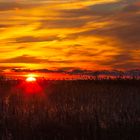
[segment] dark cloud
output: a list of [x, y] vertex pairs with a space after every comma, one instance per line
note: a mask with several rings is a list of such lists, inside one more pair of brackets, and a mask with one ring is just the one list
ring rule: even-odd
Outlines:
[[140, 0], [121, 0], [121, 2], [128, 4], [132, 4], [138, 2], [140, 2]]
[[124, 4], [120, 2], [114, 2], [110, 3], [106, 3], [91, 5], [87, 7], [87, 8], [91, 10], [93, 13], [94, 14], [101, 15], [110, 14], [114, 13], [113, 14], [117, 12], [123, 8]]
[[14, 72], [36, 72], [47, 73], [45, 72], [49, 73], [47, 72], [52, 72], [52, 70], [44, 69], [32, 69], [34, 70], [30, 69], [22, 68], [23, 69], [19, 68], [12, 68], [11, 70]]
[[88, 6], [78, 9], [66, 9], [58, 11], [61, 12], [61, 16], [67, 18], [73, 18], [86, 17], [88, 16], [89, 18], [89, 15], [91, 19], [91, 16], [93, 20], [94, 18], [94, 21], [102, 20], [102, 18], [109, 18], [109, 16], [113, 16], [114, 15], [120, 11], [122, 10], [125, 5], [125, 3], [120, 1], [116, 2], [111, 2], [105, 3], [95, 4]]
[[[25, 37], [21, 37], [14, 39], [16, 40], [15, 43], [23, 43], [36, 42], [42, 42], [49, 41], [60, 40], [60, 38], [56, 36], [51, 36], [43, 37], [39, 37], [27, 36], [23, 36]], [[13, 40], [13, 42], [14, 42], [14, 41]]]
[[12, 25], [4, 24], [0, 24], [0, 29], [10, 27]]
[[84, 26], [88, 21], [89, 20], [81, 19], [66, 19], [60, 18], [62, 19], [54, 20], [41, 20], [40, 22], [41, 24], [39, 28], [37, 29], [41, 29], [44, 28], [42, 29], [47, 28], [74, 28], [79, 27], [77, 28]]
[[[4, 64], [8, 63], [7, 64], [11, 63], [12, 64], [20, 64], [18, 63], [23, 64], [44, 64], [42, 65], [48, 64], [52, 65], [56, 66], [54, 65], [59, 65], [63, 64], [67, 66], [67, 67], [72, 65], [75, 64], [80, 63], [85, 64], [83, 63], [88, 64], [86, 63], [90, 64], [94, 64], [94, 61], [93, 60], [83, 59], [75, 60], [63, 59], [65, 60], [57, 59], [58, 60], [52, 59], [45, 59], [32, 56], [27, 55], [23, 55], [21, 56], [20, 56], [12, 58], [4, 59], [0, 61], [0, 63]], [[79, 66], [80, 68], [80, 65]]]
[[71, 34], [67, 37], [72, 39], [76, 38], [80, 37], [78, 36], [84, 37], [88, 36], [92, 37], [96, 36], [101, 37], [107, 37], [118, 40], [118, 42], [119, 42], [123, 43], [119, 46], [117, 47], [128, 47], [131, 49], [132, 46], [136, 46], [134, 47], [139, 48], [140, 38], [140, 28], [139, 24], [140, 20], [140, 14], [138, 13], [124, 12], [124, 8], [121, 12], [110, 19], [108, 19], [108, 22], [112, 23], [111, 24], [102, 28], [91, 29], [84, 31], [76, 33]]
[[92, 36], [107, 37], [114, 38], [119, 40], [123, 43], [127, 43], [127, 44], [123, 44], [125, 47], [128, 44], [129, 46], [131, 42], [131, 45], [138, 45], [139, 42], [140, 44], [140, 28], [138, 23], [136, 23], [133, 19], [133, 22], [127, 25], [123, 25], [113, 26], [107, 27], [100, 29], [92, 29], [78, 33], [71, 34], [69, 37], [70, 38], [76, 38], [80, 36]]
[[12, 58], [1, 60], [0, 59], [0, 63], [40, 63], [46, 61], [41, 59], [40, 59], [36, 57], [27, 55], [24, 55], [20, 56]]
[[20, 69], [24, 68], [21, 66], [0, 66], [0, 72], [4, 72], [6, 70], [16, 69], [16, 68]]
[[123, 10], [125, 12], [136, 12], [140, 11], [140, 5], [134, 4], [126, 6]]
[[140, 64], [139, 63], [129, 62], [124, 62], [120, 64], [114, 64], [113, 68], [116, 69], [129, 69], [127, 70], [132, 69], [136, 69], [140, 68]]
[[78, 62], [90, 62], [87, 60], [81, 60], [77, 61], [71, 60], [61, 60], [57, 59], [59, 60], [44, 59], [32, 56], [27, 55], [23, 55], [21, 56], [20, 56], [12, 58], [4, 59], [0, 61], [0, 63], [24, 63], [31, 64], [44, 63], [59, 64], [65, 64], [63, 63], [68, 64]]
[[107, 60], [103, 62], [104, 61], [100, 62], [97, 63], [100, 63], [102, 65], [111, 65], [112, 66], [113, 65], [122, 63], [128, 61], [132, 60], [134, 58], [130, 55], [132, 54], [126, 54], [128, 53], [121, 52], [121, 54], [115, 55], [108, 55], [108, 59]]
[[115, 69], [136, 69], [140, 68], [140, 60], [138, 63], [137, 61], [139, 60], [135, 60], [135, 59], [132, 53], [131, 54], [131, 50], [130, 52], [126, 53], [128, 52], [121, 52], [120, 54], [116, 55], [109, 55], [107, 60], [105, 61], [98, 61], [98, 65], [99, 64], [103, 66], [110, 66]]
[[36, 5], [32, 4], [25, 4], [21, 3], [23, 4], [16, 2], [0, 2], [0, 11], [5, 11], [19, 9], [23, 9], [30, 8]]
[[20, 50], [27, 48], [27, 46], [20, 46], [15, 49]]
[[[67, 57], [74, 56], [80, 57], [83, 56], [87, 58], [88, 57], [90, 59], [93, 57], [95, 58], [106, 53], [107, 52], [112, 51], [114, 50], [108, 49], [103, 49], [100, 51], [97, 49], [91, 48], [83, 49], [83, 50], [79, 48], [75, 49], [77, 48], [72, 48], [74, 49], [71, 49], [65, 54]], [[88, 61], [91, 62], [89, 59]]]

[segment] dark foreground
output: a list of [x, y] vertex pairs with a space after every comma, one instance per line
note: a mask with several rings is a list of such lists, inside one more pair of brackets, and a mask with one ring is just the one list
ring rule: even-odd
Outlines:
[[42, 81], [35, 83], [30, 83], [26, 84], [22, 81], [0, 81], [0, 140], [140, 140], [140, 80], [115, 80], [113, 81], [109, 80], [91, 81], [86, 81]]

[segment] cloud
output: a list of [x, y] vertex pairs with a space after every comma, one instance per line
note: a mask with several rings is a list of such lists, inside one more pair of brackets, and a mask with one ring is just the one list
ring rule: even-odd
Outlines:
[[0, 66], [0, 71], [9, 70], [18, 68], [19, 69], [23, 68], [19, 66]]
[[39, 59], [37, 57], [26, 55], [21, 55], [23, 56], [19, 56], [12, 58], [5, 59], [0, 61], [0, 63], [40, 63], [45, 61], [41, 59]]
[[[131, 49], [133, 50], [137, 48], [138, 49], [140, 49], [139, 45], [140, 41], [140, 28], [139, 24], [140, 20], [140, 14], [135, 12], [138, 11], [140, 12], [140, 7], [138, 4], [134, 4], [134, 2], [132, 5], [128, 4], [130, 5], [123, 6], [123, 8], [116, 14], [112, 17], [112, 15], [110, 18], [102, 17], [102, 20], [110, 22], [110, 24], [102, 27], [100, 28], [92, 28], [76, 33], [69, 34], [68, 38], [70, 38], [74, 39], [80, 37], [100, 37], [105, 38], [103, 37], [111, 38], [117, 42], [120, 45], [116, 46], [120, 48], [124, 49], [123, 48], [131, 50]], [[133, 7], [137, 7], [136, 9]], [[95, 5], [94, 5], [95, 7], [97, 6]], [[103, 8], [105, 8], [104, 5]], [[131, 46], [136, 46], [134, 47]], [[113, 7], [115, 7], [114, 5]]]
[[122, 10], [125, 12], [136, 12], [140, 11], [140, 5], [136, 3], [135, 4], [129, 5], [128, 5]]
[[136, 69], [140, 68], [140, 64], [138, 63], [128, 62], [124, 62], [120, 64], [116, 64], [112, 67], [115, 69], [126, 69], [124, 70], [129, 69], [127, 70], [132, 69]]
[[138, 15], [133, 15], [133, 17], [131, 18], [126, 18], [126, 22], [123, 18], [120, 17], [115, 20], [117, 20], [118, 19], [121, 23], [121, 21], [123, 22], [124, 20], [124, 25], [123, 23], [121, 24], [116, 25], [116, 24], [108, 26], [98, 29], [92, 29], [84, 31], [77, 33], [70, 34], [70, 36], [68, 37], [75, 38], [73, 37], [86, 36], [97, 36], [101, 37], [99, 36], [109, 37], [113, 37], [122, 41], [122, 42], [129, 43], [127, 42], [131, 43], [135, 43], [134, 44], [139, 42], [140, 40], [139, 41], [140, 35], [140, 30], [138, 20], [139, 22], [140, 16]]
[[[46, 37], [48, 36], [44, 37], [39, 37], [29, 36], [25, 36], [23, 37], [15, 38], [16, 42], [15, 40], [15, 43], [23, 43], [36, 42], [44, 42], [49, 41], [60, 40], [60, 38], [56, 36], [50, 36]], [[13, 40], [13, 42], [14, 42], [14, 41]]]
[[133, 56], [132, 52], [130, 51], [128, 52], [121, 52], [120, 54], [112, 56], [108, 56], [108, 59], [104, 61], [98, 61], [99, 64], [102, 65], [110, 66], [115, 69], [136, 69], [140, 67], [140, 63], [138, 62], [137, 61]]
[[44, 28], [42, 29], [47, 28], [78, 28], [84, 26], [88, 21], [84, 19], [64, 19], [63, 18], [59, 19], [55, 20], [56, 19], [52, 20], [41, 20], [40, 23], [41, 24], [39, 28], [37, 29], [41, 29]]
[[0, 29], [5, 29], [3, 28], [11, 27], [11, 25], [5, 24], [0, 24]]
[[79, 57], [83, 56], [85, 58], [86, 56], [86, 59], [89, 59], [88, 62], [92, 62], [96, 61], [93, 59], [97, 59], [95, 58], [102, 55], [104, 55], [108, 52], [112, 50], [106, 49], [99, 50], [94, 48], [90, 49], [92, 48], [88, 49], [87, 47], [87, 49], [83, 49], [83, 50], [79, 48], [71, 48], [65, 55], [67, 56], [65, 57], [76, 56], [74, 57]]
[[0, 11], [6, 11], [18, 9], [25, 9], [30, 8], [36, 5], [32, 4], [26, 4], [15, 2], [10, 2], [6, 1], [8, 2], [0, 2]]
[[62, 63], [66, 63], [67, 64], [77, 62], [74, 60], [56, 60], [46, 59], [40, 58], [33, 56], [25, 55], [21, 55], [23, 56], [19, 56], [12, 58], [4, 59], [0, 61], [0, 63], [22, 63], [29, 64], [44, 63], [53, 63], [51, 64], [55, 63], [59, 63], [58, 64]]
[[60, 17], [64, 17], [68, 19], [69, 18], [82, 18], [89, 17], [93, 22], [96, 21], [101, 21], [105, 19], [107, 19], [111, 17], [116, 15], [117, 14], [125, 7], [126, 3], [122, 2], [124, 1], [117, 0], [115, 1], [109, 1], [111, 2], [107, 1], [105, 3], [105, 1], [101, 3], [94, 3], [87, 6], [84, 6], [80, 8], [62, 9], [60, 9], [59, 12], [61, 13]]
[[[38, 67], [44, 68], [45, 67], [55, 67], [59, 69], [64, 68], [68, 68], [93, 69], [97, 68], [102, 69], [120, 68], [125, 68], [133, 66], [137, 67], [140, 61], [139, 57], [140, 43], [140, 5], [139, 0], [97, 0], [93, 1], [87, 0], [80, 0], [64, 3], [56, 3], [50, 4], [46, 3], [46, 0], [40, 2], [36, 0], [36, 2], [32, 0], [30, 1], [25, 0], [21, 1], [13, 0], [9, 2], [8, 0], [2, 1], [0, 0], [0, 13], [1, 11], [0, 20], [1, 24], [0, 25], [1, 34], [0, 39], [1, 47], [1, 51], [0, 61], [1, 65], [8, 65], [9, 63], [12, 65], [22, 65], [26, 67], [31, 64]], [[21, 55], [23, 54], [29, 54], [27, 55]]]

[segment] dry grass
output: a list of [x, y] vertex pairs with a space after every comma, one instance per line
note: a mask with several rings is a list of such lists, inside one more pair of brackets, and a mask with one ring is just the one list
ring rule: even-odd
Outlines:
[[140, 134], [139, 132], [140, 128], [140, 80], [99, 80], [71, 81], [41, 81], [37, 83], [42, 89], [42, 93], [38, 93], [30, 95], [24, 92], [24, 87], [19, 86], [21, 83], [21, 81], [5, 81], [1, 80], [0, 83], [0, 139], [3, 140], [140, 140]]

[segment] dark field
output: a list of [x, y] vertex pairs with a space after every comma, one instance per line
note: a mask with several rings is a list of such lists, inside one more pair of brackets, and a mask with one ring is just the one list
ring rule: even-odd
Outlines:
[[40, 81], [36, 83], [25, 83], [22, 81], [9, 81], [1, 80], [0, 83], [0, 140], [140, 140], [140, 80], [99, 80], [56, 81]]

